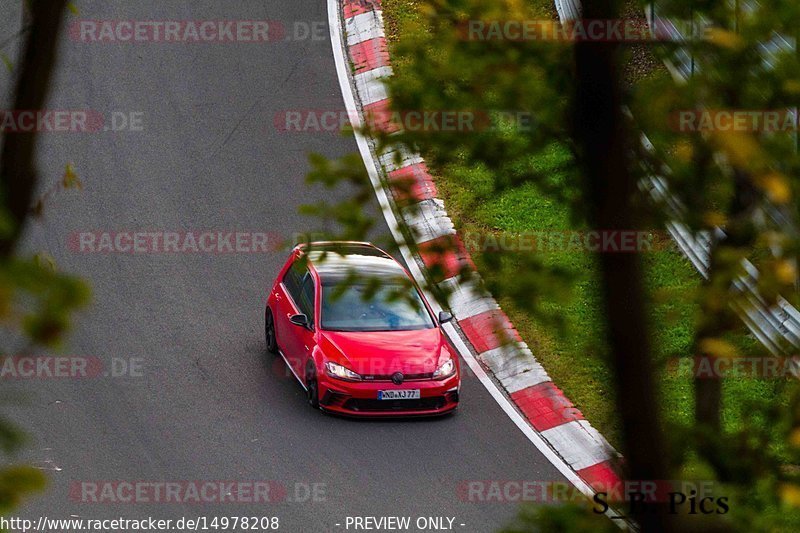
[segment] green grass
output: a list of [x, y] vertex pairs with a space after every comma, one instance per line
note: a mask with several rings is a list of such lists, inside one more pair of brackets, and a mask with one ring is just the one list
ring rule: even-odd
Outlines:
[[[557, 314], [564, 322], [563, 331], [557, 330], [548, 322], [520, 307], [510, 298], [500, 297], [499, 302], [535, 355], [555, 382], [583, 413], [587, 419], [618, 448], [620, 443], [611, 373], [604, 356], [598, 273], [592, 254], [580, 251], [540, 253], [543, 265], [565, 269], [572, 278], [570, 298], [563, 301], [554, 299], [542, 302], [544, 310]], [[570, 219], [568, 206], [545, 195], [532, 184], [524, 184], [494, 195], [491, 176], [471, 168], [460, 168], [447, 173], [429, 158], [428, 162], [450, 216], [460, 231], [473, 233], [578, 230]], [[693, 300], [702, 280], [690, 263], [674, 248], [641, 254], [650, 305], [654, 358], [661, 365], [670, 357], [690, 354], [698, 307]], [[727, 430], [741, 425], [740, 407], [751, 401], [786, 403], [781, 381], [759, 381], [743, 378], [725, 380], [723, 387], [725, 402], [723, 418]], [[661, 372], [660, 386], [666, 421], [688, 424], [693, 416], [693, 393], [690, 379]], [[418, 3], [412, 0], [384, 0], [383, 9], [390, 41], [402, 38], [403, 22], [419, 20]], [[554, 182], [566, 179], [562, 169], [571, 156], [565, 146], [553, 145], [538, 156], [536, 166]], [[488, 268], [489, 258], [473, 253], [480, 274], [489, 285], [503, 281], [502, 277], [523, 267], [520, 256], [509, 255], [503, 258], [503, 270]], [[729, 339], [744, 354], [763, 353], [763, 349], [749, 336], [739, 335]], [[551, 0], [535, 0], [544, 8], [551, 8]], [[408, 60], [395, 55], [391, 58], [395, 63]]]
[[[613, 443], [618, 443], [618, 423], [615, 411], [611, 373], [604, 359], [599, 287], [593, 255], [582, 251], [540, 253], [544, 266], [566, 269], [573, 280], [571, 294], [565, 302], [549, 301], [544, 303], [544, 309], [558, 314], [564, 322], [564, 331], [560, 334], [547, 324], [519, 308], [511, 298], [500, 298], [500, 303], [536, 356], [557, 384], [593, 424]], [[466, 170], [455, 177], [447, 172], [437, 177], [437, 185], [451, 216], [461, 231], [474, 232], [498, 231], [511, 233], [542, 230], [567, 231], [576, 229], [570, 221], [568, 207], [544, 195], [530, 184], [507, 190], [495, 197], [484, 195], [488, 178]], [[695, 308], [684, 299], [698, 287], [699, 277], [688, 262], [675, 250], [643, 253], [648, 285], [654, 301], [652, 321], [654, 325], [669, 325], [652, 329], [658, 332], [657, 357], [664, 360], [669, 354], [689, 353]], [[668, 379], [662, 387], [676, 409], [670, 409], [667, 414], [685, 422], [691, 411], [689, 382], [685, 380]], [[540, 171], [551, 172], [557, 182], [559, 170], [570, 155], [562, 146], [553, 145], [539, 159]], [[509, 271], [514, 272], [519, 259], [511, 256], [505, 269], [498, 271], [486, 267], [486, 260], [480, 253], [475, 258], [480, 272], [489, 284]]]

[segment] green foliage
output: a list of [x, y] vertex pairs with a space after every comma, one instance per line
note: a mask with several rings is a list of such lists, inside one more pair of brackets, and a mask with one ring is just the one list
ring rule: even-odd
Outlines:
[[43, 490], [45, 485], [45, 478], [41, 471], [31, 467], [23, 466], [13, 466], [0, 470], [0, 516], [5, 516], [18, 507], [24, 497]]
[[[635, 117], [626, 130], [632, 154], [628, 167], [635, 177], [645, 179], [667, 164], [666, 184], [684, 208], [684, 222], [691, 233], [710, 232], [722, 225], [729, 238], [713, 243], [711, 278], [701, 283], [674, 251], [645, 258], [657, 362], [663, 373], [671, 357], [764, 355], [732, 311], [731, 303], [749, 304], [744, 296], [731, 291], [732, 283], [745, 272], [740, 261], [747, 259], [759, 269], [758, 288], [768, 304], [781, 295], [796, 303], [798, 233], [795, 228], [774, 222], [770, 212], [797, 226], [800, 160], [794, 135], [759, 132], [688, 132], [675, 129], [675, 114], [683, 110], [782, 110], [796, 107], [800, 98], [800, 62], [796, 53], [779, 53], [766, 63], [761, 44], [772, 39], [774, 31], [796, 38], [800, 6], [792, 0], [776, 0], [750, 12], [733, 13], [734, 2], [719, 0], [665, 0], [658, 3], [662, 14], [683, 19], [704, 17], [717, 25], [705, 37], [686, 44], [698, 64], [694, 78], [683, 84], [663, 75], [647, 76], [625, 84], [624, 103]], [[571, 104], [575, 90], [573, 45], [563, 42], [464, 39], [464, 29], [469, 20], [552, 20], [552, 3], [542, 0], [385, 0], [389, 36], [393, 39], [393, 77], [387, 81], [395, 111], [421, 110], [531, 113], [536, 118], [533, 130], [509, 122], [478, 131], [405, 131], [392, 135], [374, 130], [380, 150], [400, 146], [424, 153], [461, 227], [487, 233], [553, 229], [587, 229], [587, 202], [583, 195], [574, 144]], [[787, 531], [800, 529], [800, 457], [800, 401], [796, 380], [756, 380], [749, 378], [727, 378], [722, 382], [721, 428], [712, 430], [691, 417], [698, 393], [684, 380], [665, 378], [661, 400], [669, 416], [669, 460], [676, 478], [714, 480], [732, 503], [729, 516], [704, 519], [682, 516], [685, 529]], [[584, 254], [491, 254], [475, 254], [482, 276], [523, 332], [536, 332], [525, 340], [552, 349], [551, 333], [561, 327], [571, 351], [582, 351], [587, 361], [570, 383], [570, 364], [559, 368], [558, 353], [544, 364], [570, 396], [592, 393], [612, 381], [604, 362], [603, 326], [592, 258]], [[371, 226], [358, 203], [369, 197], [368, 182], [356, 158], [333, 164], [317, 158], [311, 181], [329, 186], [343, 181], [356, 190], [359, 200], [307, 209], [347, 228], [344, 236], [364, 236]], [[581, 507], [568, 506], [523, 508], [519, 520], [506, 531], [580, 531], [614, 526]], [[662, 227], [666, 212], [644, 195], [635, 200], [650, 227]], [[675, 43], [648, 44], [646, 52], [666, 60], [676, 49]], [[574, 325], [584, 323], [598, 340], [591, 345], [575, 342]], [[644, 130], [655, 144], [652, 154], [638, 144], [638, 130]], [[623, 45], [618, 56], [620, 71], [634, 50]], [[600, 427], [614, 427], [613, 413], [606, 413]], [[593, 377], [598, 381], [583, 391], [580, 385]]]
[[521, 508], [518, 516], [513, 524], [501, 530], [501, 533], [527, 533], [533, 531], [560, 533], [579, 531], [589, 531], [601, 533], [619, 532], [619, 528], [601, 514], [593, 513], [588, 505], [569, 504], [554, 506], [538, 506], [528, 505]]
[[423, 20], [403, 26], [403, 39], [395, 44], [392, 52], [405, 59], [394, 65], [395, 74], [388, 81], [394, 110], [468, 111], [479, 115], [508, 112], [534, 118], [532, 126], [525, 123], [492, 123], [494, 127], [478, 128], [473, 131], [408, 131], [381, 138], [387, 144], [404, 144], [413, 148], [423, 146], [435, 163], [445, 168], [452, 164], [481, 170], [492, 176], [488, 195], [520, 183], [531, 183], [550, 196], [573, 203], [579, 199], [578, 171], [569, 157], [564, 161], [563, 180], [554, 184], [551, 176], [537, 168], [538, 157], [556, 141], [566, 142], [569, 138], [568, 105], [570, 49], [565, 45], [532, 41], [526, 42], [466, 40], [464, 29], [470, 20], [519, 20], [548, 18], [550, 13], [526, 3], [508, 1], [488, 2], [462, 0], [426, 2], [419, 8]]
[[[693, 231], [711, 230], [716, 226], [725, 226], [732, 237], [719, 245], [719, 277], [708, 296], [720, 299], [731, 278], [740, 274], [739, 261], [746, 257], [760, 269], [759, 288], [769, 301], [778, 295], [793, 296], [797, 272], [793, 263], [798, 251], [797, 232], [774, 224], [768, 216], [761, 216], [763, 209], [776, 209], [796, 225], [798, 220], [797, 199], [799, 162], [796, 135], [789, 133], [745, 132], [680, 132], [677, 113], [688, 110], [709, 111], [734, 110], [781, 111], [796, 107], [800, 98], [800, 56], [789, 51], [765, 58], [761, 43], [769, 42], [777, 31], [790, 39], [796, 36], [800, 7], [793, 1], [774, 1], [751, 13], [741, 8], [736, 16], [732, 2], [714, 1], [694, 3], [683, 0], [658, 2], [663, 14], [688, 19], [692, 15], [716, 22], [716, 29], [707, 31], [707, 39], [696, 39], [690, 46], [699, 68], [686, 84], [676, 84], [665, 78], [655, 78], [636, 87], [630, 95], [630, 104], [640, 126], [648, 133], [656, 148], [656, 158], [670, 166], [669, 187], [686, 207], [686, 222]], [[654, 46], [654, 53], [669, 56], [672, 46]]]
[[13, 72], [13, 64], [8, 56], [4, 53], [0, 53], [0, 59], [6, 68], [9, 72]]
[[366, 240], [366, 236], [375, 223], [374, 217], [366, 213], [362, 207], [372, 199], [373, 190], [358, 154], [351, 154], [337, 161], [331, 161], [320, 155], [312, 154], [310, 159], [313, 169], [307, 178], [308, 185], [320, 185], [330, 189], [343, 184], [347, 193], [346, 199], [336, 203], [325, 201], [312, 205], [301, 206], [301, 213], [321, 217], [329, 228], [341, 228], [343, 232], [339, 237], [344, 240]]
[[[33, 345], [40, 345], [55, 348], [59, 347], [71, 323], [73, 314], [88, 304], [90, 296], [88, 286], [77, 278], [57, 272], [52, 258], [44, 255], [38, 255], [29, 259], [13, 258], [0, 263], [0, 323], [7, 332], [21, 333]], [[13, 466], [0, 470], [0, 515], [5, 515], [17, 507], [23, 497], [43, 489], [45, 482], [44, 476], [39, 470], [24, 466]], [[0, 417], [0, 448], [7, 454], [15, 454], [26, 442], [25, 433], [4, 417]]]
[[[75, 313], [89, 304], [90, 292], [86, 283], [75, 277], [59, 272], [53, 258], [44, 252], [26, 258], [12, 252], [0, 256], [0, 324], [7, 339], [23, 340], [29, 348], [40, 346], [56, 349], [62, 346], [63, 339], [69, 330]], [[5, 461], [0, 473], [0, 515], [5, 516], [16, 510], [25, 497], [44, 490], [46, 478], [40, 470], [24, 465], [11, 465], [11, 461]], [[0, 415], [0, 449], [11, 458], [27, 443], [26, 433], [6, 418]], [[72, 164], [67, 164], [60, 183], [48, 189], [30, 208], [29, 214], [34, 216], [42, 214], [46, 199], [58, 190], [74, 188], [80, 189], [81, 183]], [[19, 228], [19, 222], [11, 214], [8, 196], [0, 193], [0, 238], [10, 239]], [[0, 53], [0, 59], [9, 71], [13, 71], [14, 64], [6, 54]], [[12, 39], [28, 33], [31, 29], [25, 26]], [[0, 358], [12, 357], [16, 354], [7, 354], [0, 347]], [[13, 405], [13, 399], [4, 398], [4, 406]], [[79, 13], [73, 3], [69, 5], [73, 14]], [[24, 9], [31, 9], [30, 0], [25, 0]], [[32, 180], [35, 186], [35, 175]]]
[[75, 278], [54, 271], [50, 265], [40, 259], [35, 258], [30, 260], [13, 260], [0, 267], [0, 318], [7, 327], [18, 327], [36, 344], [52, 347], [57, 347], [69, 325], [71, 316], [74, 311], [85, 306], [89, 300], [89, 291], [83, 282]]

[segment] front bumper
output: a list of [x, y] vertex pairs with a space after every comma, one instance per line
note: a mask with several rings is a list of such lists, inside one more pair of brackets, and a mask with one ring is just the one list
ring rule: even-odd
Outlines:
[[[431, 380], [409, 381], [399, 385], [389, 382], [347, 382], [327, 377], [318, 379], [320, 394], [320, 407], [327, 412], [348, 416], [372, 418], [393, 417], [437, 416], [452, 412], [458, 407], [460, 387], [460, 378], [457, 372], [454, 376], [441, 381]], [[420, 399], [412, 400], [377, 400], [379, 390], [397, 390], [399, 389], [420, 389]]]

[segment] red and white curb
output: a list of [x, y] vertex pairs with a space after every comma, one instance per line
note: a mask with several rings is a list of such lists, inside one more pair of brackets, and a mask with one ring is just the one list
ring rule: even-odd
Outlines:
[[[474, 265], [447, 214], [423, 159], [417, 153], [376, 153], [376, 142], [359, 131], [365, 115], [389, 108], [388, 93], [381, 80], [392, 73], [386, 43], [380, 0], [328, 0], [328, 13], [334, 55], [345, 104], [353, 126], [361, 155], [387, 222], [413, 275], [422, 282], [425, 278], [421, 269], [434, 267], [441, 275], [437, 281], [450, 293], [450, 308], [458, 323], [444, 325], [449, 337], [471, 369], [508, 415], [539, 450], [582, 492], [591, 498], [596, 491], [617, 486], [620, 480], [612, 465], [621, 457], [562, 393], [538, 362], [495, 300], [478, 287], [478, 282], [460, 283], [458, 272], [466, 266], [474, 271]], [[411, 182], [410, 193], [418, 203], [412, 208], [399, 209], [393, 199], [400, 192], [394, 185], [400, 180]], [[415, 236], [420, 255], [414, 256], [406, 245], [397, 220], [401, 215]], [[406, 185], [404, 199], [407, 203], [409, 190]], [[455, 251], [441, 253], [442, 246]], [[615, 520], [620, 526], [625, 527], [625, 521]]]

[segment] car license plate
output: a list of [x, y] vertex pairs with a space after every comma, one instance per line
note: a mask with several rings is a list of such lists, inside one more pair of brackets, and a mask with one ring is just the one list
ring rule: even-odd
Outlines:
[[391, 400], [414, 399], [420, 399], [420, 392], [419, 388], [414, 390], [390, 390], [378, 391], [378, 400]]

